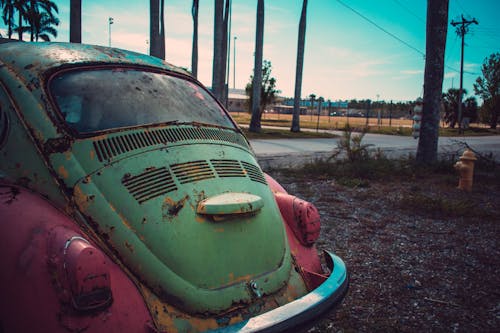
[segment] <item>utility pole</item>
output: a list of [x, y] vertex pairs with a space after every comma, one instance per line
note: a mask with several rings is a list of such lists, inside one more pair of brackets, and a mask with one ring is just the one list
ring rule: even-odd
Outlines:
[[236, 75], [236, 44], [237, 36], [234, 36], [233, 51], [233, 89], [235, 89]]
[[456, 29], [457, 35], [461, 36], [461, 58], [460, 79], [458, 111], [458, 124], [459, 134], [463, 134], [462, 123], [462, 110], [463, 88], [463, 78], [464, 56], [464, 38], [469, 30], [469, 25], [473, 23], [478, 24], [477, 20], [474, 18], [471, 20], [466, 20], [462, 14], [461, 21], [452, 21], [451, 23]]

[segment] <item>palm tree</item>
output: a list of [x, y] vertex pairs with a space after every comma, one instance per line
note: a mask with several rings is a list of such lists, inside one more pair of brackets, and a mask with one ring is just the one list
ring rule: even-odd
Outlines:
[[3, 8], [2, 15], [3, 20], [6, 25], [8, 29], [8, 33], [7, 34], [9, 39], [11, 39], [15, 25], [14, 20], [14, 0], [0, 0], [0, 5]]
[[296, 67], [296, 76], [295, 83], [294, 102], [293, 115], [291, 129], [292, 132], [300, 132], [300, 106], [301, 94], [302, 78], [304, 57], [305, 41], [306, 24], [307, 10], [307, 0], [303, 0], [303, 4], [299, 26]]
[[39, 41], [39, 39], [45, 41], [49, 41], [51, 40], [50, 36], [57, 37], [57, 30], [52, 26], [59, 26], [59, 19], [51, 16], [44, 12], [37, 16], [36, 20], [35, 41]]
[[14, 0], [13, 4], [14, 8], [17, 12], [18, 16], [18, 23], [16, 29], [15, 27], [15, 31], [17, 31], [19, 40], [23, 40], [23, 34], [28, 28], [27, 26], [23, 26], [23, 20], [24, 22], [28, 12], [28, 8], [26, 0]]
[[424, 83], [424, 90], [421, 126], [416, 158], [417, 162], [421, 164], [430, 164], [437, 161], [437, 154], [439, 131], [439, 119], [442, 96], [442, 85], [444, 73], [444, 59], [446, 42], [448, 18], [448, 10], [449, 0], [428, 0], [427, 5], [426, 48]]
[[30, 40], [33, 41], [41, 39], [45, 41], [50, 41], [50, 35], [57, 37], [57, 30], [53, 27], [59, 25], [59, 19], [53, 14], [58, 12], [58, 8], [56, 4], [49, 0], [30, 0], [29, 3], [28, 11], [25, 18], [29, 25], [30, 36]]
[[198, 16], [199, 4], [199, 0], [193, 0], [192, 8], [193, 26], [193, 30], [192, 53], [192, 61], [191, 68], [192, 74], [196, 79], [197, 77], [198, 59]]
[[70, 42], [73, 43], [81, 43], [81, 0], [71, 0], [70, 3]]
[[260, 104], [262, 85], [262, 72], [263, 50], [264, 19], [264, 0], [258, 0], [257, 8], [256, 27], [255, 57], [254, 60], [254, 72], [252, 88], [253, 89], [252, 114], [249, 130], [253, 132], [260, 132], [261, 128], [260, 114], [261, 116]]
[[161, 59], [165, 59], [165, 44], [164, 21], [164, 0], [150, 0], [150, 55], [157, 57]]

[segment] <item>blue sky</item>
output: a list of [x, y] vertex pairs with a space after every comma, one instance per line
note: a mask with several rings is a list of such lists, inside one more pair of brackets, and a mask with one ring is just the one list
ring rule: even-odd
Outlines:
[[[425, 45], [426, 0], [380, 0], [376, 1], [356, 0], [310, 0], [308, 8], [305, 57], [302, 93], [303, 99], [312, 93], [333, 100], [357, 99], [388, 100], [413, 100], [422, 95]], [[108, 17], [113, 17], [114, 23], [111, 27], [111, 42], [113, 46], [147, 53], [149, 33], [149, 1], [83, 0], [83, 28], [82, 39], [84, 43], [108, 45]], [[302, 0], [265, 0], [264, 58], [271, 61], [278, 88], [284, 96], [293, 96], [298, 26]], [[458, 20], [462, 14], [467, 18], [476, 18], [480, 24], [471, 26], [471, 31], [466, 36], [464, 85], [469, 95], [473, 94], [472, 84], [480, 74], [480, 67], [486, 57], [495, 52], [500, 52], [500, 25], [497, 20], [500, 9], [500, 0], [450, 0], [449, 21]], [[252, 72], [255, 40], [256, 0], [233, 0], [230, 87], [233, 87], [233, 37], [236, 36], [236, 88], [244, 88]], [[191, 43], [192, 33], [191, 0], [165, 0], [166, 28], [166, 60], [173, 64], [189, 68], [191, 63]], [[199, 78], [206, 86], [211, 84], [213, 41], [213, 1], [201, 0], [199, 22]], [[455, 28], [449, 25], [445, 65], [444, 90], [459, 86], [460, 50], [460, 39], [455, 32]], [[68, 41], [69, 19], [69, 1], [55, 1], [59, 8], [60, 27], [57, 41]], [[381, 30], [344, 5], [350, 7], [386, 31]], [[389, 35], [394, 34], [400, 41]]]

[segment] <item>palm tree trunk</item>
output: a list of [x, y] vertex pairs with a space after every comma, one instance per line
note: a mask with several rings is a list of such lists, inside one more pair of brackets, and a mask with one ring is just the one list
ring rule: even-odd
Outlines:
[[81, 0], [71, 0], [70, 5], [70, 42], [73, 43], [81, 43]]
[[222, 60], [222, 52], [223, 30], [223, 22], [224, 0], [215, 0], [214, 5], [214, 44], [213, 59], [212, 82], [212, 92], [216, 98], [220, 101], [222, 98], [222, 87], [220, 86], [221, 78], [221, 69], [223, 65]]
[[426, 44], [426, 54], [424, 80], [424, 90], [421, 126], [416, 158], [417, 162], [421, 164], [430, 164], [437, 161], [437, 154], [439, 131], [439, 116], [441, 107], [442, 95], [442, 87], [444, 71], [444, 61], [447, 31], [448, 17], [448, 10], [449, 0], [428, 0], [427, 11]]
[[198, 65], [198, 16], [199, 4], [199, 0], [193, 0], [192, 10], [193, 24], [193, 30], [192, 53], [192, 61], [191, 68], [192, 74], [196, 79], [197, 77]]
[[249, 130], [253, 132], [260, 132], [261, 128], [261, 114], [260, 105], [262, 86], [262, 72], [263, 50], [264, 17], [264, 0], [258, 0], [257, 13], [255, 52], [254, 71], [252, 87], [252, 115]]
[[37, 14], [37, 8], [35, 8], [35, 0], [31, 0], [30, 3], [30, 7], [28, 11], [28, 17], [30, 28], [30, 40], [32, 43], [35, 39], [35, 29], [36, 31], [35, 22], [35, 17]]
[[219, 82], [219, 86], [221, 87], [222, 91], [220, 100], [223, 105], [227, 105], [226, 101], [227, 101], [226, 76], [227, 59], [228, 37], [228, 29], [230, 6], [230, 0], [225, 0], [225, 6], [224, 10], [222, 39], [221, 50], [221, 64]]
[[160, 26], [159, 39], [159, 43], [160, 53], [159, 58], [164, 59], [165, 59], [166, 46], [165, 43], [165, 33], [164, 12], [164, 0], [160, 0]]
[[292, 121], [291, 132], [300, 132], [300, 110], [301, 92], [303, 68], [304, 57], [305, 41], [306, 24], [307, 12], [307, 0], [303, 0], [303, 4], [299, 26], [296, 67], [295, 91], [294, 94], [294, 104]]
[[164, 0], [150, 0], [150, 55], [158, 58], [165, 59], [165, 46], [164, 23], [164, 17], [163, 8]]
[[23, 33], [22, 26], [23, 14], [21, 9], [18, 9], [18, 39], [22, 41], [23, 39]]
[[13, 24], [14, 20], [13, 15], [14, 17], [13, 8], [13, 4], [11, 3], [8, 10], [8, 38], [10, 39], [12, 38], [13, 30]]

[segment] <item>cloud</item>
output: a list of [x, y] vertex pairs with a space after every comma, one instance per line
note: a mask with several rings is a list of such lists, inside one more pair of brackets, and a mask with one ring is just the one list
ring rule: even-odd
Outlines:
[[423, 69], [420, 69], [416, 70], [401, 70], [400, 73], [406, 75], [420, 75], [424, 73], [424, 71]]

